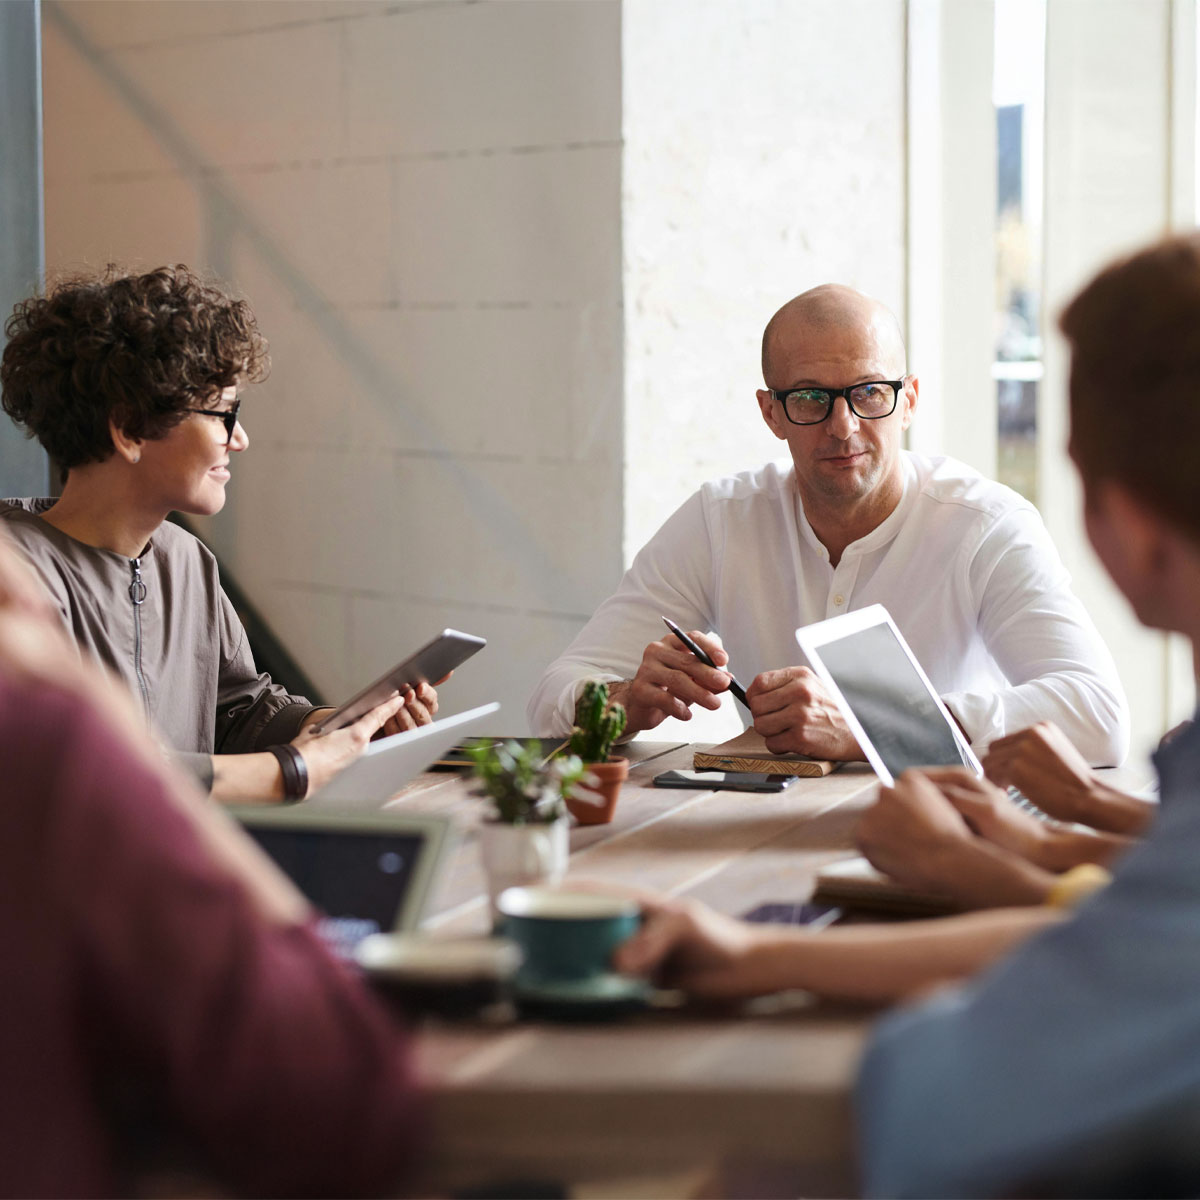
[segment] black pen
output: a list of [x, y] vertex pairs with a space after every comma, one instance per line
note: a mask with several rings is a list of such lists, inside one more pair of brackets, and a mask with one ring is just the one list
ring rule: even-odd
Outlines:
[[724, 668], [718, 668], [709, 655], [671, 620], [663, 615], [664, 623], [703, 664], [718, 670], [726, 670], [731, 679], [729, 690], [748, 710], [749, 706], [745, 691], [740, 683]]

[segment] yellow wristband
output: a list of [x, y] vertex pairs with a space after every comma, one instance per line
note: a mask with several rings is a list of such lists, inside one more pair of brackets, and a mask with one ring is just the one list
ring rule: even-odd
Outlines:
[[1088, 897], [1109, 884], [1112, 878], [1109, 872], [1098, 864], [1086, 863], [1075, 866], [1058, 877], [1050, 889], [1045, 901], [1046, 906], [1062, 909], [1074, 909]]

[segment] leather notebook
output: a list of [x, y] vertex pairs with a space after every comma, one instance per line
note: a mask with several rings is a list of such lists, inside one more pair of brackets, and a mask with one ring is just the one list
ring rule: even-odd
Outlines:
[[760, 772], [769, 774], [817, 777], [829, 774], [836, 765], [832, 762], [797, 754], [776, 755], [767, 750], [763, 737], [751, 728], [744, 731], [736, 737], [706, 749], [698, 749], [694, 752], [693, 765], [696, 770], [715, 769], [730, 771]]

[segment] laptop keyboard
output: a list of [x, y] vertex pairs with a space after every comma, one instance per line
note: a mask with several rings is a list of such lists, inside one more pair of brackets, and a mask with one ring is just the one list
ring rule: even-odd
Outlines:
[[1039, 808], [1016, 788], [1010, 786], [1007, 790], [1008, 797], [1018, 808], [1041, 821], [1049, 821], [1053, 819], [1048, 814]]

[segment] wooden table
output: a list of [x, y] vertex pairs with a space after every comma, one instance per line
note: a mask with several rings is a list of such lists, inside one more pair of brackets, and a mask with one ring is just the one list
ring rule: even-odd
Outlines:
[[[722, 1194], [843, 1196], [854, 1192], [850, 1089], [871, 1014], [825, 1005], [798, 994], [749, 1007], [741, 1016], [658, 1010], [615, 1025], [427, 1024], [417, 1038], [421, 1067], [432, 1088], [437, 1139], [431, 1187], [448, 1189], [501, 1181], [567, 1182], [610, 1195], [619, 1180], [637, 1179], [629, 1194], [689, 1194], [717, 1175]], [[826, 778], [800, 780], [778, 794], [653, 789], [649, 780], [663, 770], [691, 766], [693, 746], [636, 742], [627, 748], [636, 761], [611, 825], [573, 829], [569, 875], [646, 886], [669, 894], [694, 896], [728, 914], [742, 914], [764, 902], [804, 900], [821, 865], [850, 852], [853, 823], [874, 792], [874, 776], [865, 765], [845, 767]], [[485, 808], [458, 777], [428, 774], [392, 803], [407, 810], [454, 816], [462, 836], [428, 925], [444, 933], [484, 932], [488, 919], [477, 832]]]

